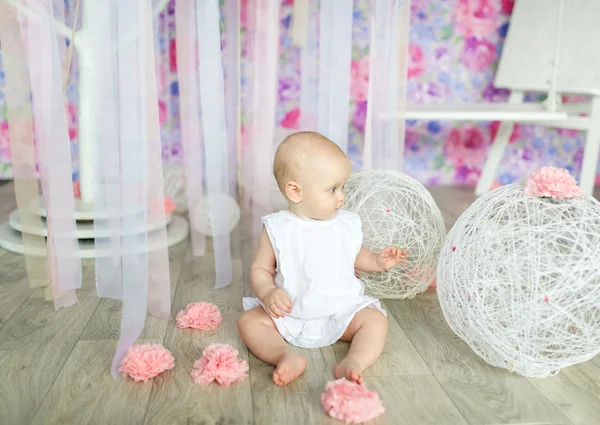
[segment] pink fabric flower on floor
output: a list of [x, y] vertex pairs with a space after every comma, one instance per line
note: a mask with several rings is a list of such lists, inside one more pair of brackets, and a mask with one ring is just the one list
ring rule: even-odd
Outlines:
[[174, 367], [174, 358], [169, 350], [160, 344], [149, 344], [137, 344], [132, 346], [127, 350], [126, 354], [121, 363], [119, 371], [123, 373], [123, 376], [129, 376], [137, 382], [141, 381], [146, 382], [150, 379], [155, 377], [161, 373]]
[[326, 412], [332, 417], [348, 424], [354, 424], [368, 421], [382, 414], [385, 410], [377, 392], [370, 390], [363, 385], [359, 385], [344, 378], [328, 382], [325, 393], [321, 395], [322, 404]]
[[553, 167], [544, 167], [531, 174], [526, 183], [523, 191], [528, 195], [540, 197], [551, 197], [557, 199], [566, 199], [580, 197], [582, 192], [575, 179], [569, 173], [566, 169], [560, 169]]
[[248, 365], [246, 361], [237, 359], [238, 351], [228, 344], [211, 344], [204, 349], [202, 357], [195, 362], [191, 375], [194, 381], [199, 384], [207, 385], [214, 381], [218, 382], [221, 386], [228, 386], [237, 381], [241, 381], [247, 377]]
[[187, 328], [198, 329], [206, 331], [214, 330], [220, 326], [222, 322], [222, 316], [218, 307], [213, 304], [205, 302], [198, 302], [188, 304], [185, 310], [179, 312], [176, 317], [177, 326], [180, 328]]

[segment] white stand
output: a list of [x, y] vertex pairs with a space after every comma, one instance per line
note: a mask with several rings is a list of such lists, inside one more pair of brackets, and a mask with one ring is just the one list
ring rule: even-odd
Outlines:
[[[86, 212], [85, 204], [80, 204], [77, 220], [76, 236], [79, 240], [78, 257], [83, 258], [95, 258], [115, 255], [112, 250], [99, 251], [96, 249], [94, 239], [107, 237], [110, 235], [95, 231], [91, 218], [91, 211]], [[45, 219], [41, 220], [43, 227], [39, 228], [26, 227], [21, 223], [18, 211], [11, 212], [9, 221], [0, 225], [0, 246], [8, 251], [20, 254], [25, 252], [21, 236], [22, 233], [45, 237], [48, 233]], [[166, 215], [166, 222], [152, 222], [138, 228], [126, 229], [130, 233], [139, 233], [146, 232], [151, 233], [167, 225], [167, 246], [173, 246], [185, 240], [188, 234], [188, 224], [186, 220], [179, 216]], [[42, 202], [40, 198], [30, 204], [30, 211], [36, 215], [46, 218], [46, 211]], [[164, 248], [164, 244], [150, 243], [148, 247], [148, 251]], [[46, 249], [36, 249], [31, 252], [32, 255], [41, 256], [46, 256]]]
[[[600, 55], [597, 42], [600, 38], [600, 2], [585, 0], [519, 0], [515, 4], [494, 84], [496, 87], [512, 90], [507, 104], [487, 103], [452, 105], [408, 105], [403, 115], [406, 120], [417, 119], [480, 121], [502, 121], [494, 140], [481, 176], [476, 188], [476, 194], [481, 195], [490, 190], [515, 122], [526, 122], [549, 127], [582, 130], [587, 132], [584, 155], [580, 179], [580, 185], [585, 194], [592, 194], [594, 186], [600, 149]], [[546, 105], [523, 103], [525, 91], [548, 93], [548, 101]], [[571, 104], [560, 104], [561, 94], [586, 95], [591, 97], [591, 103]], [[536, 20], [531, 20], [530, 16], [536, 16]], [[387, 114], [395, 117], [399, 115]]]
[[[79, 171], [81, 199], [75, 199], [75, 218], [77, 222], [76, 236], [79, 240], [79, 255], [83, 258], [92, 258], [111, 254], [109, 252], [97, 252], [93, 239], [106, 236], [94, 232], [93, 220], [99, 218], [93, 208], [93, 167], [94, 149], [101, 144], [96, 135], [97, 117], [101, 115], [96, 94], [99, 89], [94, 80], [95, 64], [98, 59], [94, 54], [97, 50], [93, 43], [86, 35], [86, 30], [96, 15], [93, 8], [101, 3], [94, 0], [85, 2], [82, 11], [82, 26], [75, 32], [74, 47], [77, 51], [79, 60]], [[11, 215], [9, 221], [0, 225], [0, 246], [11, 252], [25, 253], [20, 232], [41, 236], [47, 236], [47, 229], [43, 220], [44, 227], [39, 229], [23, 228], [20, 221], [18, 211], [14, 211]], [[167, 225], [167, 245], [171, 246], [186, 239], [188, 232], [188, 223], [183, 217], [169, 215], [164, 223], [150, 223], [144, 228], [127, 230], [133, 232], [152, 232], [163, 226]], [[71, 40], [73, 30], [60, 22], [55, 21], [51, 23], [59, 35]], [[9, 0], [10, 4], [22, 13], [37, 19], [36, 12], [28, 9], [18, 0]], [[34, 214], [46, 217], [46, 211], [43, 205], [43, 200], [39, 199], [30, 206]], [[155, 18], [168, 4], [168, 0], [157, 0], [152, 11]], [[33, 255], [46, 255], [45, 250], [41, 250]], [[149, 246], [149, 250], [163, 248], [163, 246]], [[133, 38], [135, 29], [131, 29]]]

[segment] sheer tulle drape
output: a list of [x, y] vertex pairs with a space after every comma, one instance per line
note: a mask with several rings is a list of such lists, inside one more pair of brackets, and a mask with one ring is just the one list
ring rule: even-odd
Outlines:
[[47, 259], [56, 308], [69, 306], [77, 302], [75, 290], [81, 287], [81, 263], [77, 253], [78, 245], [76, 230], [74, 196], [72, 186], [72, 169], [70, 145], [67, 124], [66, 108], [62, 88], [62, 69], [60, 61], [57, 35], [51, 22], [54, 18], [54, 10], [51, 2], [40, 2], [36, 0], [28, 0], [25, 4], [38, 18], [22, 17], [22, 27], [26, 33], [28, 66], [33, 108], [33, 118], [39, 165], [39, 172], [47, 216]]
[[404, 143], [404, 119], [381, 119], [382, 113], [389, 111], [401, 111], [406, 99], [406, 65], [409, 37], [408, 28], [410, 13], [410, 0], [371, 0], [372, 16], [371, 25], [370, 68], [367, 118], [363, 162], [365, 168], [401, 170], [403, 165]]
[[[42, 220], [40, 216], [32, 213], [31, 208], [31, 203], [36, 201], [40, 190], [36, 173], [36, 159], [33, 130], [33, 121], [30, 97], [31, 91], [28, 73], [27, 58], [17, 14], [6, 2], [0, 2], [0, 46], [5, 77], [4, 93], [7, 107], [7, 119], [9, 127], [9, 138], [16, 200], [20, 221], [24, 227], [33, 228], [42, 228]], [[43, 237], [24, 233], [22, 237], [24, 248], [25, 259], [29, 282], [32, 287], [46, 286], [48, 282], [46, 271], [46, 258], [33, 254], [44, 249], [45, 241]]]
[[247, 97], [244, 143], [245, 147], [244, 157], [245, 167], [243, 177], [246, 194], [252, 201], [252, 224], [254, 245], [261, 230], [261, 217], [272, 211], [272, 198], [273, 182], [272, 167], [275, 145], [275, 116], [277, 84], [279, 36], [279, 2], [267, 0], [249, 0], [246, 4], [247, 28], [247, 45], [246, 54], [249, 60], [248, 79], [250, 88]]
[[336, 143], [346, 152], [348, 139], [351, 71], [353, 8], [353, 0], [322, 1], [319, 6], [318, 75], [317, 127], [319, 132], [329, 138]]
[[120, 362], [127, 348], [137, 340], [144, 326], [147, 311], [160, 318], [168, 319], [170, 315], [170, 282], [163, 192], [161, 147], [152, 22], [151, 0], [134, 0], [126, 2], [107, 0], [87, 5], [89, 9], [83, 13], [94, 13], [94, 19], [89, 21], [86, 42], [96, 51], [95, 72], [88, 77], [94, 78], [94, 92], [88, 94], [99, 107], [103, 117], [92, 117], [98, 142], [94, 148], [93, 174], [95, 231], [107, 236], [94, 239], [98, 256], [96, 260], [96, 284], [99, 296], [123, 300], [120, 338], [112, 367], [113, 376], [117, 374]]

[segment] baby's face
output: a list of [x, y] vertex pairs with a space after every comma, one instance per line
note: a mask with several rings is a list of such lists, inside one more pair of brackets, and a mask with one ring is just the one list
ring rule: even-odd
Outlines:
[[351, 171], [351, 165], [348, 158], [339, 156], [331, 157], [317, 157], [303, 170], [302, 177], [302, 210], [303, 214], [310, 218], [322, 220], [332, 218], [344, 204], [346, 196], [345, 195], [344, 186], [350, 175]]

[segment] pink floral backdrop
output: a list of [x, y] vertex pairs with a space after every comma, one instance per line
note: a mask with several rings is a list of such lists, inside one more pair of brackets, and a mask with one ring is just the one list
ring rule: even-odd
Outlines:
[[[408, 95], [411, 101], [425, 103], [452, 103], [486, 101], [506, 102], [508, 93], [493, 86], [493, 78], [509, 23], [514, 0], [412, 0], [412, 6]], [[498, 123], [418, 121], [407, 123], [405, 171], [424, 183], [434, 185], [451, 184], [474, 185], [479, 177], [491, 140], [498, 127]], [[497, 178], [502, 185], [521, 179], [540, 166], [549, 165], [566, 168], [578, 177], [582, 159], [584, 138], [582, 132], [567, 130], [554, 130], [528, 125], [518, 125], [514, 131]], [[172, 0], [157, 26], [160, 67], [159, 74], [160, 111], [163, 140], [163, 157], [170, 162], [181, 162], [182, 153], [178, 114], [178, 86], [176, 77], [174, 0]], [[356, 169], [361, 168], [368, 79], [369, 19], [368, 0], [355, 0], [353, 36], [351, 98], [349, 137], [349, 153]], [[292, 45], [291, 30], [293, 0], [282, 0], [277, 123], [284, 131], [299, 130], [300, 55], [297, 47]], [[0, 61], [0, 177], [11, 177], [6, 108], [2, 91], [4, 77]], [[75, 56], [72, 76], [68, 90], [71, 140], [75, 169], [72, 177], [77, 180], [77, 144], [78, 136], [77, 113], [77, 60]], [[73, 11], [67, 0], [67, 16], [72, 17]], [[248, 82], [242, 76], [242, 90]], [[577, 97], [566, 101], [581, 101]]]

